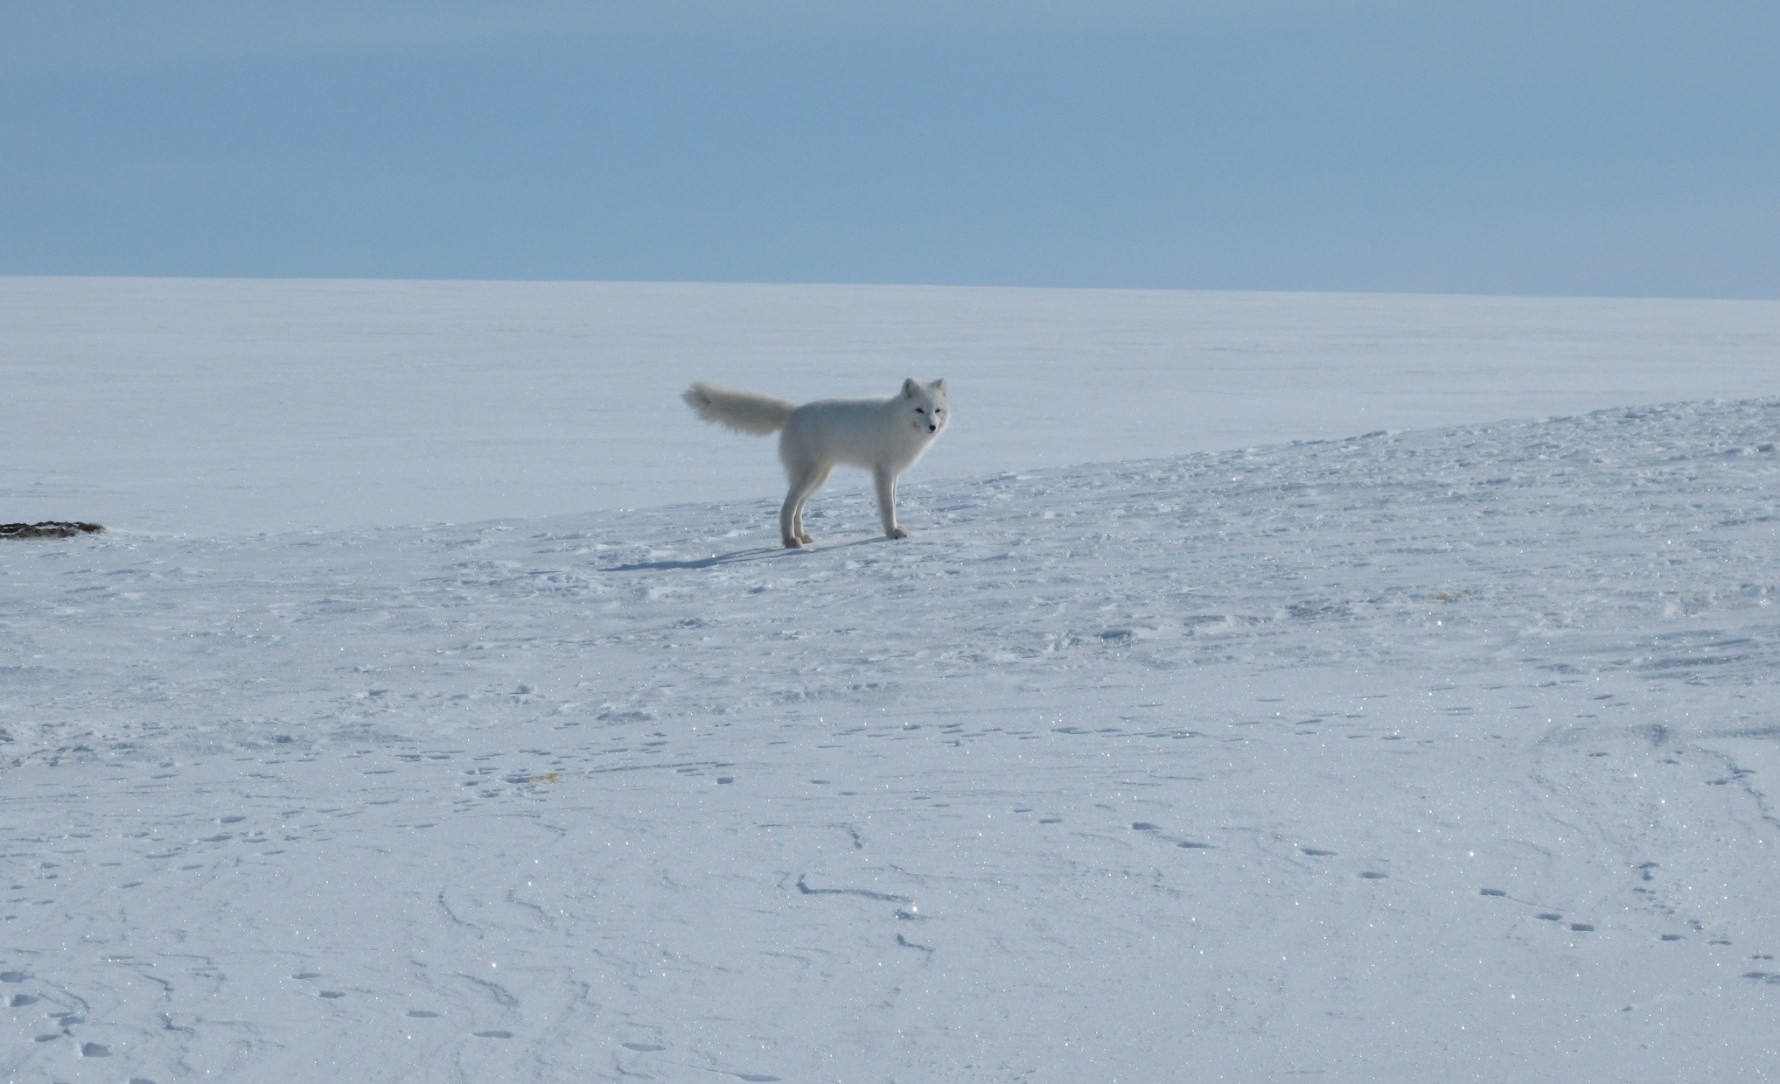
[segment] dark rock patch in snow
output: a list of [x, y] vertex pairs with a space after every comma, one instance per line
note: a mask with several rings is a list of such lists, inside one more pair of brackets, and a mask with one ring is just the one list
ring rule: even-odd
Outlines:
[[82, 534], [104, 533], [105, 527], [95, 523], [72, 521], [42, 521], [35, 523], [16, 523], [0, 524], [0, 539], [31, 539], [72, 537]]

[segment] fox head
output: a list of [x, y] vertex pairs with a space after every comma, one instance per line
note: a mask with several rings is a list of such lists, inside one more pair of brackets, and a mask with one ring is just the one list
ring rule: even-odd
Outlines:
[[912, 426], [931, 437], [936, 436], [945, 426], [948, 420], [948, 398], [945, 379], [941, 378], [930, 383], [923, 383], [910, 378], [905, 380], [902, 390], [901, 403]]

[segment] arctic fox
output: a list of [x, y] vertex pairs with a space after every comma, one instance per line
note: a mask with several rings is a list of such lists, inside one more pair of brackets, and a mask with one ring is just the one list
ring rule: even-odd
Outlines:
[[838, 463], [868, 468], [873, 472], [881, 521], [887, 538], [898, 539], [909, 536], [896, 518], [896, 478], [922, 455], [947, 423], [948, 395], [944, 379], [924, 383], [907, 378], [899, 394], [884, 400], [822, 400], [798, 406], [788, 401], [696, 382], [682, 396], [701, 418], [745, 433], [766, 434], [781, 430], [779, 450], [791, 484], [780, 514], [781, 539], [786, 548], [806, 547], [814, 540], [803, 530], [803, 505]]

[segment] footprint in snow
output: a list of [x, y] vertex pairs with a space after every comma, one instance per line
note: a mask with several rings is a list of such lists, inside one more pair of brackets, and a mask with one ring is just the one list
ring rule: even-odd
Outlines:
[[[1173, 840], [1176, 846], [1183, 849], [1204, 850], [1216, 849], [1214, 845], [1205, 842], [1188, 840], [1187, 841]], [[1131, 829], [1135, 831], [1153, 833], [1160, 832], [1160, 826], [1153, 823], [1140, 821], [1132, 824]], [[1040, 823], [1050, 823], [1045, 820]]]
[[658, 1045], [646, 1043], [627, 1043], [620, 1044], [626, 1049], [640, 1053], [651, 1053], [664, 1051], [665, 1047]]
[[513, 1033], [503, 1030], [489, 1030], [487, 1031], [480, 1031], [472, 1033], [474, 1037], [498, 1039], [509, 1039], [513, 1038]]
[[[1554, 923], [1561, 923], [1564, 919], [1563, 915], [1554, 911], [1537, 912], [1534, 916], [1537, 920]], [[1571, 931], [1581, 933], [1595, 932], [1596, 927], [1593, 923], [1577, 922], [1568, 924]], [[1482, 888], [1479, 893], [1484, 896], [1506, 898], [1508, 894], [1504, 890], [1492, 888]], [[1680, 940], [1680, 935], [1663, 935], [1663, 940]]]

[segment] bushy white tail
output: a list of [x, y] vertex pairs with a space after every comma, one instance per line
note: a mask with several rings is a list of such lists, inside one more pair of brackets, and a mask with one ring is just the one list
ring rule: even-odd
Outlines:
[[754, 393], [739, 391], [703, 382], [693, 383], [682, 397], [703, 420], [716, 423], [741, 432], [765, 435], [781, 429], [796, 405], [789, 402]]

